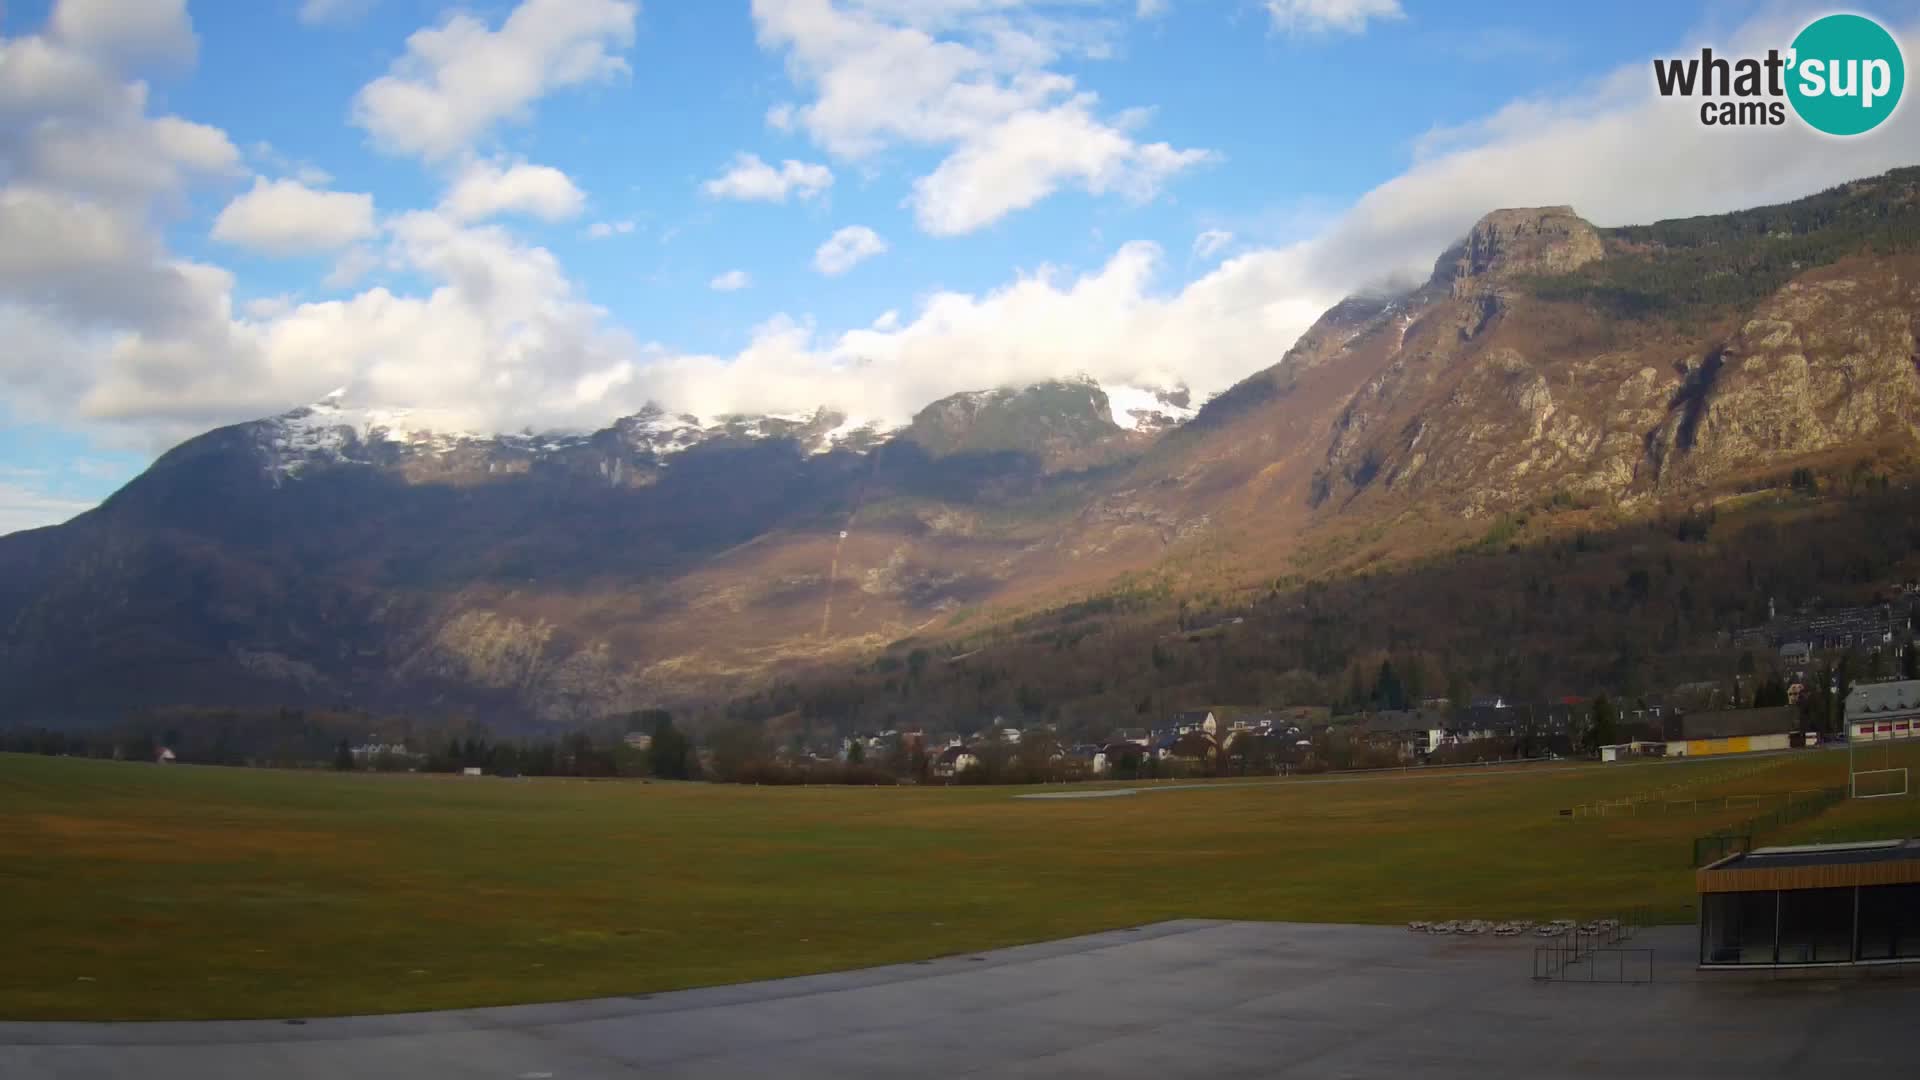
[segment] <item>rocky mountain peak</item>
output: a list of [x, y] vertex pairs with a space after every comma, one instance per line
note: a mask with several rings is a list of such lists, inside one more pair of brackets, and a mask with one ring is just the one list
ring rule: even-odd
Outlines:
[[1008, 387], [954, 394], [931, 403], [916, 414], [905, 435], [936, 456], [965, 452], [1023, 451], [1036, 452], [1083, 445], [1121, 431], [1113, 419], [1111, 405], [1104, 390], [1090, 378], [1050, 380], [1023, 387]]
[[1444, 253], [1435, 265], [1433, 284], [1445, 284], [1455, 298], [1481, 293], [1488, 284], [1525, 274], [1562, 274], [1604, 257], [1605, 249], [1599, 232], [1567, 206], [1494, 210], [1479, 220], [1462, 241]]

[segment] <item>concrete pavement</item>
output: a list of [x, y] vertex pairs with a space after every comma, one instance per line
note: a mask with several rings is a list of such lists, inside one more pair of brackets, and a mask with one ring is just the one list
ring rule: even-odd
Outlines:
[[1431, 937], [1396, 928], [1236, 922], [1182, 921], [937, 961], [728, 987], [570, 1003], [408, 1015], [279, 1021], [114, 1024], [0, 1023], [0, 1077], [39, 1080], [384, 1077], [520, 1080], [631, 1077], [1237, 1076], [1258, 1077], [1740, 1077], [1920, 1075], [1920, 1042], [1910, 1027], [1920, 1003], [1920, 977], [1785, 981], [1694, 972], [1692, 928], [1644, 930], [1629, 946], [1655, 948], [1651, 985], [1536, 984], [1529, 979], [1533, 941]]

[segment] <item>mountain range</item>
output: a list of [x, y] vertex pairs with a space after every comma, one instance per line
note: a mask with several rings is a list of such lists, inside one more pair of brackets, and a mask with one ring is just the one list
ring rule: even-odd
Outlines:
[[1203, 404], [1181, 387], [1104, 387], [1085, 379], [981, 390], [932, 402], [899, 428], [822, 409], [807, 415], [691, 417], [650, 408], [592, 433], [467, 433], [437, 422], [431, 411], [359, 409], [348, 392], [276, 417], [216, 429], [175, 447], [100, 506], [63, 525], [0, 537], [0, 684], [12, 722], [85, 722], [152, 705], [318, 705], [473, 714], [505, 727], [563, 726], [658, 704], [712, 703], [813, 673], [853, 670], [907, 641], [955, 652], [1035, 613], [1124, 596], [1199, 609], [1389, 568], [1515, 531], [1528, 511], [1553, 507], [1586, 529], [1721, 505], [1796, 468], [1867, 461], [1888, 474], [1910, 475], [1920, 438], [1920, 170], [1907, 168], [1778, 206], [1642, 226], [1598, 229], [1567, 207], [1493, 210], [1446, 252], [1418, 288], [1347, 298], [1247, 379]]

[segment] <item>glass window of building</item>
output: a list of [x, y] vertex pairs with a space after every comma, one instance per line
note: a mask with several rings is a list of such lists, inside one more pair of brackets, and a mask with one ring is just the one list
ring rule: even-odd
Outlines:
[[1775, 892], [1711, 893], [1702, 897], [1704, 921], [1702, 962], [1712, 964], [1770, 964], [1774, 962], [1777, 901]]

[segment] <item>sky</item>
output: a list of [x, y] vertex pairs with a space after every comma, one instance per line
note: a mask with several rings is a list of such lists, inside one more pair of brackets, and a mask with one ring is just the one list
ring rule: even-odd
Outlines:
[[[276, 414], [341, 390], [363, 407], [406, 408], [452, 430], [593, 429], [653, 401], [679, 413], [837, 411], [894, 423], [943, 394], [1073, 375], [1211, 394], [1274, 362], [1323, 309], [1350, 292], [1415, 279], [1485, 211], [1566, 203], [1600, 226], [1714, 212], [1796, 197], [1920, 159], [1920, 111], [1908, 105], [1870, 135], [1836, 140], [1799, 127], [1706, 130], [1690, 105], [1656, 97], [1652, 58], [1780, 46], [1829, 5], [1661, 2], [1590, 5], [1422, 0], [575, 0], [0, 0], [0, 533], [54, 523], [94, 505], [178, 441], [219, 425]], [[1920, 40], [1920, 7], [1908, 1], [1853, 4], [1907, 41]]]

